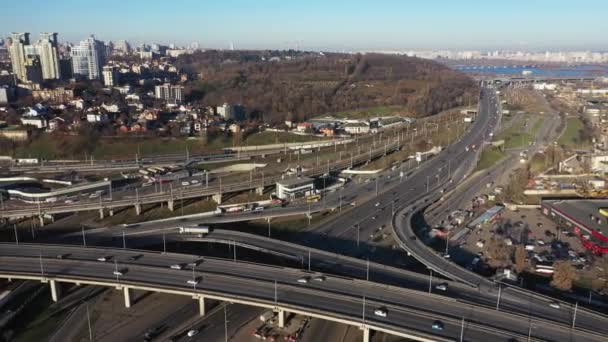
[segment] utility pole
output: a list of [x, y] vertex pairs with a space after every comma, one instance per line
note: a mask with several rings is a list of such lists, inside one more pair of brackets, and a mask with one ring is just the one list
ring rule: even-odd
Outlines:
[[225, 338], [225, 342], [228, 342], [228, 327], [227, 312], [226, 308], [227, 304], [225, 302], [224, 307], [224, 321]]
[[499, 310], [499, 306], [501, 297], [501, 285], [499, 282], [499, 288], [497, 300], [496, 307], [497, 312]]
[[463, 316], [461, 323], [461, 329], [460, 338], [460, 342], [463, 342], [464, 332], [464, 318]]
[[163, 254], [166, 254], [166, 241], [164, 229], [162, 234], [163, 248]]
[[91, 323], [90, 315], [89, 310], [88, 301], [86, 305], [87, 320], [88, 324], [89, 340], [91, 342], [93, 341], [93, 337]]
[[429, 282], [429, 294], [431, 294], [432, 288], [432, 278], [433, 274], [432, 273], [432, 269], [429, 269], [430, 273]]
[[41, 277], [44, 278], [44, 271], [42, 257], [42, 251], [40, 251], [39, 258], [40, 267]]
[[369, 266], [370, 266], [369, 262], [369, 258], [367, 258], [366, 267], [366, 281], [369, 281]]
[[363, 296], [363, 300], [362, 317], [362, 321], [364, 325], [365, 323], [365, 313], [366, 299], [364, 294]]
[[83, 247], [86, 247], [86, 240], [84, 227], [85, 226], [81, 225], [82, 233], [83, 243]]
[[575, 304], [574, 312], [573, 317], [572, 325], [572, 329], [575, 329], [576, 317], [578, 309], [578, 300]]
[[123, 249], [126, 249], [126, 244], [125, 233], [123, 229], [122, 234], [122, 239], [123, 245]]
[[311, 269], [311, 252], [309, 247], [308, 252], [308, 270], [310, 273]]
[[16, 224], [12, 225], [14, 226], [14, 230], [15, 240], [16, 245], [20, 244], [19, 243], [18, 237], [18, 233], [17, 229]]
[[379, 177], [377, 175], [376, 180], [376, 188], [375, 193], [377, 197], [378, 194], [378, 181]]

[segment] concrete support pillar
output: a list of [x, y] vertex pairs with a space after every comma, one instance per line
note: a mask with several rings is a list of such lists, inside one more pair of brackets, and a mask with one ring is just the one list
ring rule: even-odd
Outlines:
[[141, 205], [139, 204], [135, 204], [135, 208], [136, 214], [137, 215], [139, 216], [141, 213]]
[[256, 194], [262, 196], [264, 193], [264, 187], [257, 187], [256, 190]]
[[370, 342], [370, 328], [366, 326], [365, 326], [362, 328], [363, 332], [363, 342]]
[[57, 302], [59, 298], [60, 293], [60, 289], [59, 285], [55, 280], [51, 279], [49, 281], [51, 292], [51, 297], [53, 301], [53, 302]]
[[104, 219], [104, 212], [102, 207], [101, 209], [100, 207], [99, 212], [100, 219]]
[[109, 209], [109, 215], [111, 218], [114, 214], [114, 210], [113, 209]]
[[167, 203], [168, 208], [170, 211], [174, 211], [174, 200], [172, 199], [170, 200], [168, 200]]
[[131, 297], [130, 288], [125, 286], [123, 288], [125, 306], [126, 308], [130, 308], [131, 306]]
[[281, 309], [277, 311], [278, 317], [278, 324], [279, 328], [284, 328], [285, 326], [285, 311]]
[[44, 225], [44, 216], [42, 215], [39, 216], [40, 227], [43, 227]]
[[49, 215], [50, 217], [51, 222], [54, 223], [55, 222], [54, 217], [54, 215]]
[[221, 204], [222, 202], [222, 195], [221, 193], [217, 193], [212, 196], [212, 200], [216, 202], [217, 204]]
[[195, 299], [198, 299], [199, 305], [199, 314], [201, 317], [206, 315], [205, 297], [203, 296], [197, 296], [199, 297], [195, 297]]

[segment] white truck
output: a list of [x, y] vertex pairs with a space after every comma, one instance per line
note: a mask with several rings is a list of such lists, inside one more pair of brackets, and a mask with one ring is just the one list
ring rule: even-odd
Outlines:
[[178, 229], [180, 234], [207, 234], [210, 232], [210, 228], [207, 226], [201, 226], [199, 227], [179, 227], [179, 229]]

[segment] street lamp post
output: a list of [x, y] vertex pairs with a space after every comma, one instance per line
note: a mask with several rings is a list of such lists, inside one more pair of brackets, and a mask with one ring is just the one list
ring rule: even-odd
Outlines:
[[12, 225], [14, 226], [14, 230], [15, 240], [16, 245], [20, 244], [19, 243], [18, 237], [18, 233], [16, 224]]
[[499, 282], [498, 286], [499, 284], [499, 289], [498, 293], [496, 306], [496, 310], [499, 310], [499, 306], [501, 297], [501, 285]]
[[40, 251], [39, 258], [40, 267], [41, 277], [44, 278], [44, 272], [42, 256], [42, 251]]
[[574, 312], [573, 316], [572, 325], [572, 329], [575, 329], [576, 318], [578, 309], [578, 300], [575, 304]]
[[228, 342], [228, 327], [227, 312], [226, 308], [227, 304], [225, 304], [223, 308], [224, 314], [224, 326], [225, 338], [225, 342]]

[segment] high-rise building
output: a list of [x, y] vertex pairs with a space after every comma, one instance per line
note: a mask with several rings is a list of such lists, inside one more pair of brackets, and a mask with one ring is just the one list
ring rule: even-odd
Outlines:
[[162, 85], [155, 86], [155, 98], [165, 100], [169, 102], [176, 103], [183, 101], [183, 91], [184, 87], [179, 85], [171, 85], [167, 83]]
[[105, 56], [110, 56], [112, 55], [115, 48], [113, 42], [109, 41], [110, 42], [105, 43], [104, 47], [105, 49]]
[[61, 75], [60, 68], [58, 48], [57, 33], [40, 33], [40, 40], [36, 43], [42, 69], [42, 75], [43, 79], [59, 79]]
[[26, 71], [25, 77], [22, 81], [39, 85], [43, 79], [41, 62], [40, 61], [40, 56], [32, 54], [27, 56], [24, 63], [25, 73]]
[[118, 85], [118, 81], [119, 75], [116, 67], [112, 65], [107, 65], [103, 67], [102, 75], [103, 73], [103, 81], [105, 86], [111, 87], [117, 85]]
[[28, 46], [30, 44], [29, 37], [29, 33], [11, 33], [10, 37], [11, 41], [9, 50], [13, 72], [19, 80], [26, 81], [26, 72], [25, 65], [26, 57], [25, 46]]
[[131, 47], [129, 43], [125, 40], [120, 40], [115, 43], [115, 49], [122, 52], [122, 53], [127, 54], [131, 52]]
[[74, 46], [71, 51], [73, 71], [74, 77], [79, 75], [90, 79], [100, 79], [102, 71], [102, 67], [105, 62], [105, 47], [104, 43], [95, 39], [93, 35], [85, 40], [81, 41], [79, 45]]

